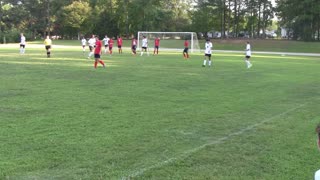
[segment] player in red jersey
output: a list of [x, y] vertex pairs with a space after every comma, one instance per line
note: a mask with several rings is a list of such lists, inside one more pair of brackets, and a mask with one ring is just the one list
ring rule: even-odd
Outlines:
[[122, 42], [123, 44], [121, 36], [118, 36], [117, 41], [118, 48], [119, 54], [122, 54]]
[[98, 62], [103, 65], [104, 69], [105, 68], [105, 64], [104, 63], [100, 58], [101, 58], [102, 42], [100, 41], [98, 36], [95, 37], [96, 39], [94, 54], [95, 60], [94, 67], [96, 70]]
[[132, 48], [131, 47], [132, 50], [132, 54], [135, 55], [136, 55], [136, 51], [137, 41], [135, 37], [133, 35], [132, 40], [132, 44], [131, 42]]
[[112, 55], [112, 52], [114, 41], [113, 39], [115, 38], [113, 36], [111, 39], [110, 37], [109, 44], [109, 54]]
[[155, 43], [154, 50], [154, 54], [152, 55], [158, 54], [160, 42], [160, 38], [158, 37], [156, 37], [154, 41]]
[[185, 59], [189, 58], [188, 50], [189, 44], [188, 40], [186, 39], [185, 38], [184, 47], [185, 47], [183, 53], [183, 55]]

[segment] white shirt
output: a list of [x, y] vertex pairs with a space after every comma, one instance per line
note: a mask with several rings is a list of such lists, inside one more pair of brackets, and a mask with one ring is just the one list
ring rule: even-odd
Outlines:
[[105, 45], [108, 45], [109, 44], [109, 40], [111, 40], [107, 37], [106, 36], [103, 40]]
[[85, 46], [87, 42], [87, 40], [83, 38], [81, 41], [82, 45]]
[[90, 38], [88, 42], [90, 47], [91, 45], [92, 47], [95, 46], [96, 41], [95, 38]]
[[205, 45], [205, 54], [211, 54], [212, 52], [212, 48], [213, 46], [211, 42], [206, 42]]
[[251, 56], [251, 48], [250, 44], [247, 44], [246, 47], [246, 56]]
[[320, 170], [316, 171], [314, 178], [314, 180], [320, 180]]
[[142, 47], [147, 47], [148, 46], [148, 42], [147, 38], [144, 38], [142, 41]]
[[26, 43], [26, 39], [25, 36], [21, 36], [21, 40], [20, 44], [23, 45], [27, 44]]

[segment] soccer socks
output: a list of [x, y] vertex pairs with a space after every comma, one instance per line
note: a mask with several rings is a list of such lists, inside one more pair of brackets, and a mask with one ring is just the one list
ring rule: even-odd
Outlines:
[[142, 50], [140, 56], [144, 55], [143, 54], [143, 51]]
[[94, 67], [96, 70], [98, 62], [99, 61], [95, 61], [94, 63]]
[[245, 60], [247, 67], [248, 68], [249, 68], [253, 65], [249, 62], [251, 61]]
[[101, 60], [99, 60], [99, 63], [103, 65], [103, 67], [105, 67], [105, 63]]
[[211, 66], [211, 60], [208, 61], [209, 66]]
[[47, 51], [47, 56], [49, 59], [50, 55], [50, 51]]
[[203, 62], [203, 66], [207, 66], [206, 65], [207, 60], [204, 60]]

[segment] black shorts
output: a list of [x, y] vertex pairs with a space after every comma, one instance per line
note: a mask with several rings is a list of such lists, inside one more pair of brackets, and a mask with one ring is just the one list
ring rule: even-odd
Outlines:
[[47, 50], [51, 49], [51, 45], [46, 45], [45, 48]]
[[147, 50], [147, 47], [142, 47], [143, 50]]
[[82, 45], [83, 48], [85, 48], [85, 45]]
[[112, 50], [113, 47], [111, 46], [109, 46], [109, 50]]
[[132, 50], [136, 50], [136, 45], [132, 45]]
[[118, 45], [118, 48], [121, 49], [123, 47], [120, 45]]
[[205, 54], [205, 56], [206, 56], [210, 58], [211, 58], [211, 54]]
[[25, 45], [24, 44], [20, 44], [20, 47], [25, 48]]
[[159, 49], [159, 46], [156, 46], [153, 48], [158, 49]]
[[244, 56], [248, 59], [252, 56]]
[[100, 59], [100, 54], [94, 54], [94, 56], [96, 59]]
[[188, 53], [188, 48], [186, 47], [183, 51], [184, 53]]
[[109, 45], [105, 45], [105, 48], [109, 47], [107, 46]]
[[93, 46], [89, 46], [90, 53], [92, 51], [94, 47]]

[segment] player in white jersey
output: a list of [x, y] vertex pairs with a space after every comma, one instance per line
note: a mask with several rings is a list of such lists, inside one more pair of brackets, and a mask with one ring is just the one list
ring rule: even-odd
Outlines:
[[142, 56], [143, 55], [143, 51], [147, 52], [148, 57], [149, 56], [148, 45], [148, 41], [146, 37], [147, 36], [143, 36], [142, 44], [141, 55]]
[[22, 34], [24, 33], [21, 33], [20, 42], [20, 54], [24, 54], [25, 52], [26, 39], [24, 35]]
[[251, 56], [251, 46], [249, 42], [247, 42], [246, 49], [245, 48], [246, 51], [245, 62], [248, 69], [252, 67], [252, 65], [249, 60]]
[[104, 41], [105, 51], [106, 54], [108, 49], [109, 43], [109, 41], [110, 39], [106, 34], [105, 37], [102, 41]]
[[94, 54], [93, 51], [94, 47], [95, 49], [96, 40], [95, 35], [91, 35], [93, 36], [89, 39], [88, 43], [89, 45], [89, 49], [90, 51], [88, 55], [88, 59], [92, 58], [90, 57]]
[[213, 47], [212, 43], [210, 39], [207, 39], [205, 45], [205, 59], [204, 59], [202, 67], [205, 67], [207, 63], [207, 59], [208, 60], [208, 64], [210, 68], [211, 66], [211, 61], [212, 47]]
[[87, 40], [84, 38], [86, 37], [82, 37], [81, 41], [83, 52], [84, 54], [85, 52], [85, 46], [86, 48]]

